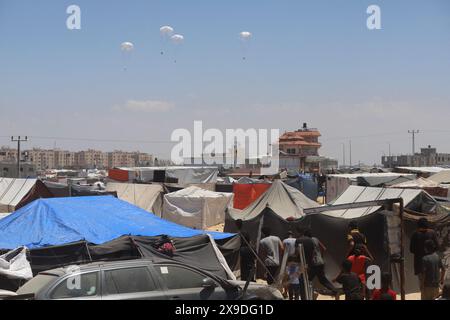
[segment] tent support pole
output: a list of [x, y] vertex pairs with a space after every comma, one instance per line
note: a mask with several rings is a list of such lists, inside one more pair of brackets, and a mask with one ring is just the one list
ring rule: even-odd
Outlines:
[[87, 241], [84, 241], [85, 246], [90, 260], [92, 263], [92, 260], [93, 262], [92, 257], [90, 253], [89, 248]]
[[404, 245], [404, 205], [403, 200], [404, 199], [400, 198], [399, 205], [400, 227], [400, 247], [401, 253], [400, 251], [401, 256], [400, 265], [400, 284], [401, 296], [401, 300], [405, 300], [406, 298], [405, 283], [405, 266]]

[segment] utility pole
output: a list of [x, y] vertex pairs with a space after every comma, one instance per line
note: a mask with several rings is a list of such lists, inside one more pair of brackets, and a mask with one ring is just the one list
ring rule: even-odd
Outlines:
[[412, 155], [416, 154], [415, 153], [415, 134], [418, 134], [419, 132], [419, 130], [414, 130], [414, 129], [412, 130], [408, 130], [408, 133], [412, 134]]
[[342, 145], [343, 151], [342, 149], [343, 155], [343, 167], [345, 167], [345, 161], [346, 163], [345, 154], [345, 143], [342, 143]]
[[391, 144], [392, 143], [388, 142], [388, 149], [389, 147], [388, 151], [389, 161], [388, 160], [389, 166], [390, 169], [392, 167], [392, 163], [391, 150]]
[[21, 138], [21, 136], [16, 137], [16, 138], [13, 136], [11, 136], [11, 141], [13, 142], [17, 142], [17, 177], [19, 178], [21, 177], [20, 168], [20, 160], [21, 156], [20, 145], [21, 142], [25, 142], [28, 141], [28, 137], [26, 135], [25, 138]]
[[352, 143], [350, 139], [349, 144], [349, 162], [350, 162], [349, 166], [351, 169], [352, 165]]

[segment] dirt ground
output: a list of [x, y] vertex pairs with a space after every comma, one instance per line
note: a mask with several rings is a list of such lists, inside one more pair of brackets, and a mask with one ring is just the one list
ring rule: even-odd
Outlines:
[[[406, 296], [406, 300], [420, 300], [420, 293], [414, 293], [410, 294], [407, 294]], [[319, 295], [317, 299], [318, 300], [335, 300], [335, 298], [333, 297], [321, 295]], [[340, 300], [344, 300], [346, 298], [342, 295], [340, 298]], [[401, 300], [401, 299], [400, 295], [397, 295], [397, 300]]]

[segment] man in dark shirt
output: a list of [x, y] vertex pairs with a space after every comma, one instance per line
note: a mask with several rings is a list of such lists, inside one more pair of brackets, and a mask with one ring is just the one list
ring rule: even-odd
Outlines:
[[312, 265], [312, 260], [314, 252], [314, 244], [313, 240], [309, 237], [304, 234], [308, 232], [308, 228], [299, 228], [298, 230], [299, 236], [296, 240], [295, 243], [295, 247], [298, 249], [299, 244], [302, 244], [303, 246], [306, 263], [308, 265]]
[[254, 281], [254, 275], [251, 271], [255, 266], [255, 260], [256, 258], [250, 247], [250, 237], [247, 232], [243, 232], [239, 235], [241, 236], [240, 259], [240, 263], [241, 279], [243, 281], [251, 280], [249, 281]]
[[332, 281], [342, 284], [342, 285], [346, 300], [364, 300], [362, 293], [363, 287], [360, 279], [356, 273], [351, 272], [352, 264], [349, 260], [345, 260], [342, 264], [342, 272]]
[[426, 255], [425, 248], [425, 242], [428, 240], [432, 240], [434, 244], [436, 249], [438, 248], [438, 240], [436, 232], [429, 227], [428, 222], [426, 218], [422, 218], [418, 220], [417, 226], [417, 230], [413, 234], [411, 238], [410, 247], [410, 251], [414, 256], [414, 272], [419, 278], [419, 282], [421, 286], [421, 292], [422, 290], [422, 285], [423, 281], [422, 276], [422, 258]]
[[433, 240], [425, 240], [425, 250], [427, 254], [422, 258], [422, 285], [421, 300], [432, 300], [436, 298], [439, 294], [439, 285], [443, 282], [445, 274], [445, 270], [443, 266], [442, 262], [439, 256], [435, 250], [435, 245]]
[[[298, 250], [300, 244], [302, 244], [304, 252], [306, 266], [303, 266], [306, 268], [306, 272], [310, 272], [309, 268], [312, 266], [312, 262], [314, 251], [314, 244], [313, 240], [305, 235], [307, 232], [308, 228], [298, 228], [299, 237], [296, 239], [295, 244], [296, 249]], [[299, 279], [300, 281], [300, 290], [301, 300], [306, 300], [306, 289], [304, 283], [303, 275], [301, 275]]]

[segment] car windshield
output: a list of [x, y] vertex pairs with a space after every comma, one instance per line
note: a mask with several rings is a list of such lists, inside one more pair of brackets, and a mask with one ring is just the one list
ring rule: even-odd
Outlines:
[[39, 290], [43, 288], [51, 282], [57, 279], [57, 276], [48, 274], [40, 274], [30, 280], [17, 290], [16, 293], [19, 295], [30, 294], [34, 294], [38, 292]]

